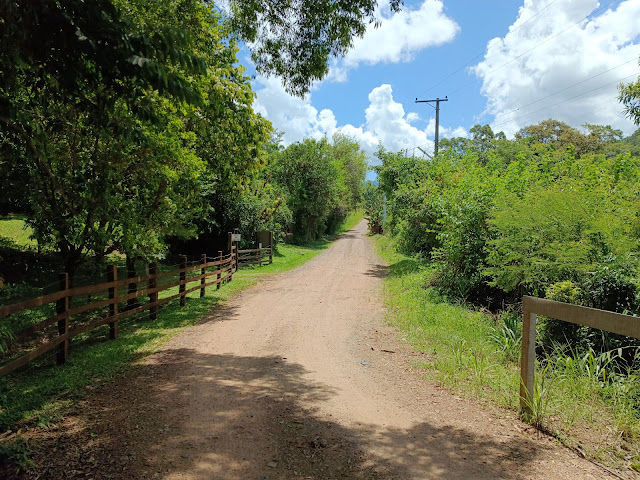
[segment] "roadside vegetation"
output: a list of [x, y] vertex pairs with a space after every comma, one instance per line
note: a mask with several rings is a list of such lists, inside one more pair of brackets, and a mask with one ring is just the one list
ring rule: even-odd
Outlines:
[[[491, 405], [517, 412], [518, 406], [521, 323], [519, 314], [514, 309], [492, 314], [476, 305], [466, 304], [444, 295], [435, 287], [427, 287], [438, 273], [433, 265], [421, 258], [407, 256], [397, 252], [395, 241], [387, 236], [376, 238], [378, 251], [390, 265], [384, 288], [388, 322], [399, 329], [403, 336], [416, 350], [427, 353], [427, 359], [416, 363], [413, 367], [424, 370], [428, 379], [459, 394], [487, 405]], [[618, 350], [599, 353], [589, 350], [577, 352], [553, 351], [538, 357], [536, 390], [531, 407], [533, 412], [530, 423], [580, 453], [614, 467], [640, 469], [640, 423], [638, 417], [638, 398], [640, 394], [640, 369], [623, 361]]]
[[[386, 234], [377, 241], [382, 254], [391, 264], [391, 274], [386, 284], [390, 321], [399, 327], [414, 346], [430, 354], [430, 360], [419, 366], [427, 370], [429, 377], [447, 387], [510, 409], [517, 409], [521, 339], [521, 296], [530, 295], [634, 315], [640, 314], [639, 211], [640, 131], [627, 138], [609, 127], [586, 125], [584, 133], [552, 119], [521, 130], [512, 141], [480, 124], [472, 129], [472, 139], [460, 138], [443, 141], [440, 155], [430, 162], [380, 150], [381, 165], [377, 167], [379, 185], [368, 184], [365, 188], [365, 207], [372, 231], [381, 226]], [[640, 340], [541, 318], [537, 334], [538, 380], [532, 400], [530, 423], [590, 456], [616, 466], [640, 467]], [[387, 220], [382, 222], [382, 198], [387, 197]]]

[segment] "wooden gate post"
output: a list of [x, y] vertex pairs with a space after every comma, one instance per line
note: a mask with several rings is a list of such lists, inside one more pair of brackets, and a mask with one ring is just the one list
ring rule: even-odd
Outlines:
[[219, 290], [221, 286], [221, 278], [223, 257], [223, 253], [222, 251], [218, 251], [218, 255], [219, 261], [217, 277], [217, 284], [216, 288]]
[[[157, 277], [158, 271], [158, 266], [157, 262], [153, 262], [148, 265], [149, 274], [148, 287], [150, 289], [157, 289], [158, 285], [158, 281]], [[149, 300], [150, 304], [149, 317], [151, 321], [157, 319], [158, 303], [158, 291], [149, 293]]]
[[525, 310], [524, 309], [523, 314], [522, 349], [521, 360], [520, 406], [521, 411], [531, 414], [531, 407], [534, 396], [535, 374], [535, 355], [536, 333], [536, 315]]
[[[108, 293], [109, 299], [114, 301], [109, 306], [109, 315], [112, 321], [109, 324], [109, 333], [110, 339], [115, 339], [118, 334], [119, 327], [117, 319], [118, 313], [118, 305], [117, 301], [118, 291], [118, 286], [113, 287], [108, 289]], [[117, 282], [117, 265], [109, 265], [107, 268], [107, 282]]]
[[180, 306], [184, 306], [186, 303], [186, 296], [184, 293], [186, 289], [186, 272], [185, 270], [187, 266], [187, 255], [181, 255], [180, 267], [181, 271], [179, 276], [180, 280], [179, 292], [180, 294]]
[[201, 254], [201, 258], [202, 264], [201, 273], [202, 277], [201, 278], [201, 282], [200, 297], [204, 297], [205, 295], [206, 272], [207, 256], [206, 254]]
[[62, 318], [58, 322], [58, 333], [65, 336], [64, 340], [60, 345], [57, 357], [57, 363], [61, 364], [65, 363], [68, 357], [69, 353], [69, 296], [66, 294], [69, 289], [69, 277], [68, 273], [61, 273], [59, 277], [60, 283], [60, 289], [65, 291], [65, 296], [58, 300], [56, 304], [56, 312], [58, 315], [62, 314]]
[[273, 260], [273, 231], [270, 231], [269, 234], [269, 241], [270, 247], [269, 256], [269, 264], [272, 264]]

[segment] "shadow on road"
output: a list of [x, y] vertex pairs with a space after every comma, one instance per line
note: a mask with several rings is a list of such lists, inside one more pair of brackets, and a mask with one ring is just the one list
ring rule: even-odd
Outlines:
[[[153, 363], [136, 367], [85, 400], [59, 430], [51, 431], [37, 446], [36, 465], [26, 478], [128, 478], [284, 479], [295, 478], [331, 479], [335, 478], [366, 479], [445, 478], [450, 479], [491, 478], [518, 479], [538, 452], [527, 438], [514, 438], [508, 446], [461, 428], [441, 427], [425, 422], [416, 422], [410, 429], [380, 428], [365, 424], [347, 427], [322, 414], [315, 406], [337, 394], [330, 387], [310, 381], [306, 369], [279, 356], [249, 357], [203, 354], [190, 348], [167, 350], [154, 357]], [[516, 456], [522, 469], [514, 471], [501, 463]]]

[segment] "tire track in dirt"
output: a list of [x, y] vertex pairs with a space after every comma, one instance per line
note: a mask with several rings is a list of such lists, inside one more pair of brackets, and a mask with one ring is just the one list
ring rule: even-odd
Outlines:
[[321, 254], [294, 271], [266, 279], [216, 311], [206, 321], [168, 342], [161, 351], [83, 400], [73, 414], [43, 442], [32, 474], [45, 478], [276, 479], [529, 479], [606, 478], [605, 472], [546, 437], [530, 434], [514, 416], [497, 415], [423, 381], [409, 366], [416, 356], [392, 328], [385, 326], [380, 287], [385, 267], [373, 252], [363, 222]]

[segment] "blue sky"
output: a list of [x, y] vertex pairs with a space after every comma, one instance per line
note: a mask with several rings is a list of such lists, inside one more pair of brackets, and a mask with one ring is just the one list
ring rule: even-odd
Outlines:
[[427, 104], [415, 104], [413, 100], [448, 96], [449, 101], [440, 105], [440, 136], [466, 136], [473, 125], [487, 123], [511, 137], [519, 128], [550, 118], [561, 120], [579, 129], [583, 123], [609, 124], [629, 135], [636, 129], [633, 123], [626, 119], [616, 98], [619, 80], [632, 81], [640, 75], [640, 0], [486, 0], [482, 2], [467, 0], [409, 0], [399, 14], [380, 10], [381, 28], [369, 29], [363, 38], [355, 41], [354, 49], [343, 58], [332, 61], [329, 75], [315, 85], [308, 96], [302, 99], [287, 95], [277, 78], [256, 77], [253, 83], [257, 96], [255, 108], [283, 132], [286, 145], [307, 137], [319, 138], [339, 132], [356, 139], [371, 156], [380, 143], [393, 152], [407, 148], [410, 154], [419, 146], [429, 152], [433, 147], [435, 110]]

